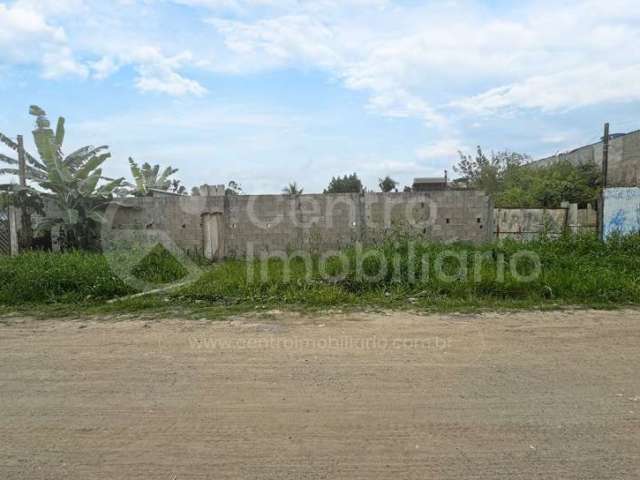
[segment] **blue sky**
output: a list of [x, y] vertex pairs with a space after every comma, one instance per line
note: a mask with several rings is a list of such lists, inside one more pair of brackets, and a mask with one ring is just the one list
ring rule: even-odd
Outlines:
[[375, 188], [377, 178], [388, 174], [407, 185], [414, 176], [438, 175], [455, 164], [458, 149], [471, 153], [479, 143], [487, 150], [511, 149], [538, 157], [596, 141], [606, 120], [615, 132], [640, 129], [640, 4], [637, 0], [529, 1], [301, 0], [17, 0], [0, 2], [0, 131], [8, 135], [29, 134], [34, 119], [27, 114], [29, 104], [40, 104], [53, 118], [63, 114], [67, 119], [67, 152], [86, 144], [109, 144], [114, 157], [105, 169], [112, 176], [128, 176], [127, 157], [180, 168], [178, 176], [188, 186], [239, 181], [249, 193], [277, 193], [288, 181], [297, 181], [309, 192], [322, 191], [332, 176], [357, 171], [369, 188]]

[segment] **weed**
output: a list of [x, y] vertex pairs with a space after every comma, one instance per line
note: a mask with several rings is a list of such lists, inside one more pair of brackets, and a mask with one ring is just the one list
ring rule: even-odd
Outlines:
[[[526, 243], [507, 241], [482, 245], [421, 243], [413, 244], [407, 241], [395, 241], [359, 250], [354, 247], [322, 263], [318, 256], [306, 258], [255, 260], [228, 260], [209, 268], [195, 281], [162, 296], [121, 302], [105, 308], [103, 300], [134, 293], [134, 289], [112, 273], [105, 258], [100, 254], [80, 252], [58, 254], [33, 252], [14, 257], [0, 257], [0, 303], [7, 306], [70, 305], [76, 308], [130, 311], [159, 310], [176, 307], [220, 313], [220, 308], [234, 311], [281, 307], [312, 309], [332, 307], [440, 309], [554, 307], [565, 305], [580, 306], [640, 305], [640, 235], [614, 236], [604, 243], [590, 236], [564, 236], [558, 239], [542, 239]], [[161, 284], [177, 280], [187, 274], [183, 266], [166, 250], [157, 248], [135, 266], [133, 273], [148, 282]], [[511, 267], [519, 257], [517, 273]]]

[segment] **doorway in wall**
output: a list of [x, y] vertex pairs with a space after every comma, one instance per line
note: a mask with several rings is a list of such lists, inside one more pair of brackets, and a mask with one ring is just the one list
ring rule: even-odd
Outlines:
[[210, 260], [220, 260], [223, 256], [223, 240], [222, 236], [223, 232], [223, 217], [221, 213], [207, 213], [203, 215], [203, 244], [203, 252], [205, 257]]

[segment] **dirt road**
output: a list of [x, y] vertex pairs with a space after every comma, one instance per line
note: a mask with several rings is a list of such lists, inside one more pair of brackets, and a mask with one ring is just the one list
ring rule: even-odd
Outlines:
[[0, 478], [7, 479], [368, 479], [552, 478], [557, 479], [621, 479], [640, 478], [640, 311], [570, 312], [432, 316], [365, 314], [302, 317], [274, 312], [271, 318], [247, 318], [228, 321], [130, 320], [35, 320], [4, 317], [0, 332]]

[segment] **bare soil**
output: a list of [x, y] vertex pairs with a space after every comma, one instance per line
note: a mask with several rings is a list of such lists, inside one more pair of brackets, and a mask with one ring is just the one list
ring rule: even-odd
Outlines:
[[640, 478], [640, 313], [630, 310], [609, 312], [589, 311], [502, 314], [417, 316], [409, 313], [298, 315], [273, 311], [269, 316], [235, 318], [228, 321], [148, 320], [108, 318], [49, 320], [4, 317], [0, 326], [0, 479], [370, 479], [623, 479]]

